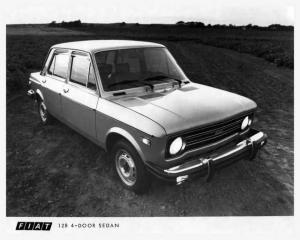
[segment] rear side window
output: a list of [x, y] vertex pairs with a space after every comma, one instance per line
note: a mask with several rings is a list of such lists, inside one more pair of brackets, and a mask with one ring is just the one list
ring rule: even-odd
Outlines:
[[55, 54], [52, 61], [48, 71], [51, 74], [65, 79], [67, 76], [68, 67], [69, 59], [69, 55], [65, 54]]

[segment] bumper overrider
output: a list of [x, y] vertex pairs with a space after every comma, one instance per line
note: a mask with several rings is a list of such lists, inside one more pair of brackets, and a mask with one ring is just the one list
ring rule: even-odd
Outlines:
[[27, 96], [33, 99], [35, 99], [36, 95], [34, 90], [33, 89], [29, 89], [27, 92]]
[[234, 162], [243, 159], [253, 160], [255, 157], [259, 149], [263, 147], [267, 142], [267, 135], [260, 131], [251, 128], [246, 138], [231, 146], [217, 150], [210, 154], [204, 157], [200, 155], [201, 156], [196, 156], [185, 162], [167, 169], [151, 169], [151, 172], [157, 176], [166, 180], [175, 181], [179, 184], [183, 182], [189, 178], [195, 175], [206, 175], [207, 180], [210, 180], [213, 175], [215, 169], [221, 167], [229, 165]]

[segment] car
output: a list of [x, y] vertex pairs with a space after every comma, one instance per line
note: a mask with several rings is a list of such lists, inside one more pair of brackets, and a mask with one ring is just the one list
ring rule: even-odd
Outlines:
[[211, 179], [216, 168], [220, 168], [242, 159], [253, 160], [257, 153], [267, 142], [267, 136], [264, 132], [256, 130], [252, 126], [257, 105], [254, 101], [240, 95], [193, 82], [188, 78], [164, 45], [149, 42], [122, 40], [90, 40], [57, 44], [51, 47], [41, 71], [30, 74], [28, 95], [36, 101], [41, 122], [46, 125], [56, 118], [101, 147], [106, 150], [123, 185], [128, 189], [140, 194], [148, 190], [153, 176], [179, 184], [196, 176], [206, 176], [207, 180]]

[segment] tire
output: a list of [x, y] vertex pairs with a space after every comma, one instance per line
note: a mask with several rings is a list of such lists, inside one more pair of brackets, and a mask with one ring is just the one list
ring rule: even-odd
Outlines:
[[46, 104], [45, 104], [43, 100], [38, 100], [38, 112], [41, 122], [43, 125], [47, 125], [51, 123], [53, 119], [52, 117], [47, 110]]
[[124, 187], [138, 194], [141, 194], [146, 192], [149, 190], [151, 181], [150, 180], [150, 175], [146, 169], [144, 164], [139, 155], [133, 146], [128, 142], [124, 140], [120, 140], [114, 145], [110, 154], [114, 162], [116, 172]]

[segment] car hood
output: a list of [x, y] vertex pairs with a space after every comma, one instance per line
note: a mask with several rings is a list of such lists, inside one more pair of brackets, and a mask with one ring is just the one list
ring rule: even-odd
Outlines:
[[255, 102], [245, 97], [226, 91], [199, 84], [191, 83], [179, 89], [157, 93], [150, 93], [144, 96], [126, 97], [119, 98], [112, 101], [147, 117], [154, 121], [158, 124], [163, 127], [167, 134], [171, 134], [176, 132], [195, 127], [200, 127], [205, 125], [223, 120], [247, 111], [254, 110], [257, 106]]

